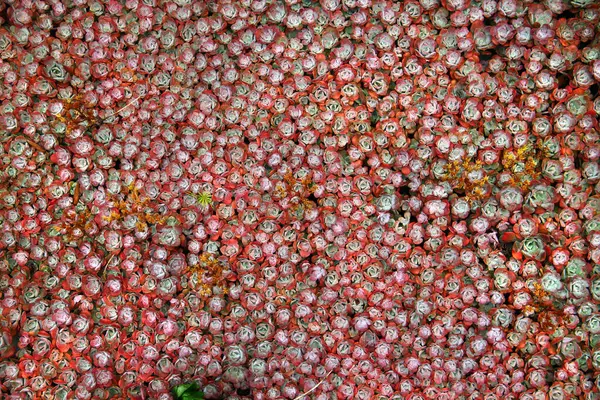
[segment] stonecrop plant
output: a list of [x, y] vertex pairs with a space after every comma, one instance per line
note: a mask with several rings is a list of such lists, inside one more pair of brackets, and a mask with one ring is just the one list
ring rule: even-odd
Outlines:
[[0, 399], [163, 400], [219, 399], [412, 400], [600, 400], [600, 2], [592, 0], [0, 0]]

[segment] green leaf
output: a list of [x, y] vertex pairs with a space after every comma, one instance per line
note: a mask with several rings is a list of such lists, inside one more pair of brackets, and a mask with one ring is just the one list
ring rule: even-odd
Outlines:
[[200, 389], [198, 384], [195, 382], [191, 382], [189, 383], [183, 384], [173, 387], [172, 391], [175, 396], [175, 400], [203, 400], [204, 398], [203, 393]]
[[374, 126], [379, 122], [380, 118], [380, 117], [377, 111], [375, 110], [374, 110], [371, 116], [371, 125]]
[[187, 393], [187, 392], [183, 395], [182, 400], [202, 400], [204, 399], [203, 394], [202, 392], [197, 392]]
[[189, 389], [195, 385], [195, 384], [193, 381], [192, 383], [182, 384], [174, 387], [173, 389], [173, 393], [177, 396], [181, 396]]

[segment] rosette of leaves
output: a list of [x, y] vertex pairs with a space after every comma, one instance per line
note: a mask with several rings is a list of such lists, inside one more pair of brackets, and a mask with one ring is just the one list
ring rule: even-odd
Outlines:
[[203, 191], [203, 192], [196, 194], [195, 197], [197, 202], [202, 208], [206, 208], [206, 209], [213, 205], [213, 198], [211, 193], [207, 191]]
[[523, 241], [517, 243], [517, 249], [521, 254], [527, 258], [542, 261], [546, 255], [544, 243], [541, 237], [538, 236], [526, 237]]
[[196, 382], [188, 383], [177, 385], [172, 388], [172, 392], [175, 400], [204, 400], [204, 393]]

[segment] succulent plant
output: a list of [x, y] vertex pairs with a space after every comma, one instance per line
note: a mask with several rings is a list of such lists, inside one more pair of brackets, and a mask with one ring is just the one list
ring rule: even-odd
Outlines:
[[174, 386], [171, 390], [176, 400], [204, 400], [204, 394], [196, 382], [189, 383], [181, 384]]
[[600, 13], [594, 1], [434, 0], [212, 1], [61, 0], [43, 1], [12, 0], [0, 3], [0, 398], [160, 399], [225, 398], [407, 399], [438, 398], [594, 398], [599, 390], [600, 213], [600, 137], [598, 132], [600, 57], [597, 41]]

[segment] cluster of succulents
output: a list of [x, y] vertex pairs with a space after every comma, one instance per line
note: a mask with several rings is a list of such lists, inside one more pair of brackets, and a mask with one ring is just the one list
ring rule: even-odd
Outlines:
[[596, 399], [600, 398], [600, 97], [600, 4], [592, 0], [73, 0], [5, 0], [0, 3], [0, 398], [5, 399], [340, 399]]

